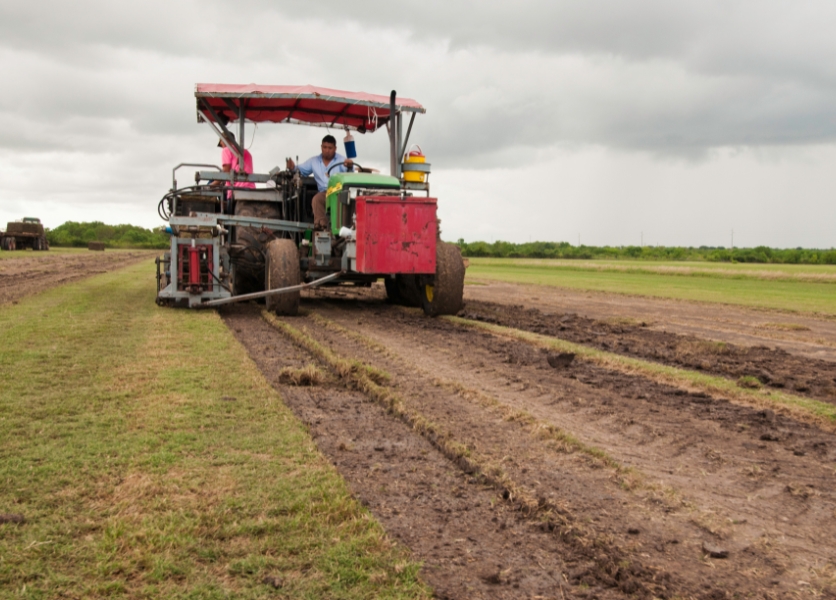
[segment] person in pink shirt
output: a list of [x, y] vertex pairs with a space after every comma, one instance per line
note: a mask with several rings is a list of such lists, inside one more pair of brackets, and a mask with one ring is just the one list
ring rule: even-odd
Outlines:
[[[218, 146], [223, 148], [221, 158], [221, 164], [223, 172], [238, 172], [238, 159], [234, 152], [230, 149], [226, 139], [222, 139], [218, 141]], [[253, 166], [252, 157], [249, 151], [244, 148], [244, 172], [248, 174], [253, 173]], [[251, 182], [235, 182], [234, 186], [244, 188], [256, 188], [255, 184]], [[232, 142], [236, 142], [234, 134], [230, 133], [228, 135]]]

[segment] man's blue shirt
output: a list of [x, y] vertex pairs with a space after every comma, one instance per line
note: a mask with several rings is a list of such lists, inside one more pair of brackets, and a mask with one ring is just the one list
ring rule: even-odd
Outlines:
[[[349, 171], [341, 164], [347, 159], [337, 152], [334, 157], [327, 166], [324, 163], [321, 154], [313, 157], [301, 164], [297, 165], [297, 169], [301, 175], [306, 176], [313, 175], [317, 184], [318, 191], [323, 192], [327, 191], [330, 174]], [[334, 167], [329, 174], [326, 174], [328, 168], [340, 162], [339, 166]]]

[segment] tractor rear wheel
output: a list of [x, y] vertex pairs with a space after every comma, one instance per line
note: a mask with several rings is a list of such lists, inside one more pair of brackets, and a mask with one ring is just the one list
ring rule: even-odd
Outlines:
[[[293, 241], [288, 239], [275, 239], [268, 243], [266, 249], [266, 262], [265, 271], [266, 289], [271, 290], [284, 288], [299, 285], [301, 280], [299, 253]], [[298, 312], [300, 297], [300, 291], [266, 297], [266, 307], [268, 311], [274, 312], [279, 315], [295, 316]]]
[[434, 277], [425, 277], [419, 278], [420, 287], [419, 288], [421, 303], [424, 313], [428, 316], [453, 315], [459, 312], [463, 305], [463, 292], [465, 269], [460, 250], [456, 245], [438, 241], [437, 250], [436, 273]]

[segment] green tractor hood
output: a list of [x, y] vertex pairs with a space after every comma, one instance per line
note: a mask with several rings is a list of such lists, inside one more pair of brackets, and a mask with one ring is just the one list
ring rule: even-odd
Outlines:
[[344, 223], [343, 218], [343, 207], [339, 200], [340, 193], [351, 188], [382, 189], [387, 190], [400, 190], [400, 182], [396, 177], [372, 173], [363, 173], [347, 172], [332, 175], [329, 180], [329, 184], [326, 196], [326, 204], [330, 213], [332, 234], [337, 235]]

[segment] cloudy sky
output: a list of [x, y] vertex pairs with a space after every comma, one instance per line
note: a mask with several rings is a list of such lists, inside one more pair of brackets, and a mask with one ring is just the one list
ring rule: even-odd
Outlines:
[[[195, 122], [194, 83], [306, 84], [384, 94], [393, 89], [424, 104], [428, 113], [417, 118], [411, 141], [419, 143], [433, 166], [431, 178], [446, 239], [527, 241], [545, 240], [592, 244], [730, 245], [733, 232], [735, 246], [836, 247], [836, 2], [765, 0], [526, 0], [508, 1], [282, 0], [11, 1], [0, 0], [0, 223], [32, 215], [53, 227], [70, 220], [157, 226], [156, 203], [171, 184], [171, 168], [181, 161], [217, 163], [220, 152], [209, 126]], [[316, 152], [322, 129], [267, 124], [247, 130], [256, 171], [266, 172], [289, 156], [306, 158]], [[380, 132], [356, 138], [361, 164], [388, 168], [386, 136]]]

